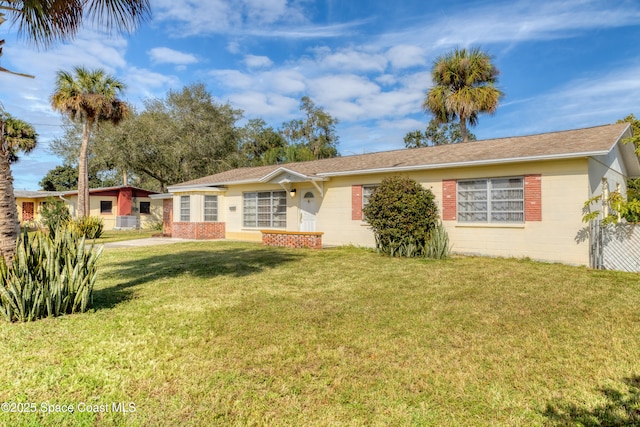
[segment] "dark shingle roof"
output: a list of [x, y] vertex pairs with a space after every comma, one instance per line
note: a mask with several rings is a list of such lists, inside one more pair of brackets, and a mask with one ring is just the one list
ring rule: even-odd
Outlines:
[[481, 164], [507, 163], [530, 160], [583, 157], [608, 153], [628, 129], [629, 123], [621, 123], [588, 128], [525, 136], [494, 139], [440, 146], [398, 150], [287, 164], [235, 169], [178, 184], [171, 188], [205, 185], [221, 185], [244, 182], [255, 182], [279, 168], [284, 168], [311, 177], [322, 177], [345, 174], [373, 173], [381, 170], [426, 169]]

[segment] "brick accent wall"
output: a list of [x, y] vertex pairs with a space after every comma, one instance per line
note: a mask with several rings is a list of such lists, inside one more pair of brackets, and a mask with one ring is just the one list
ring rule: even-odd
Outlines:
[[525, 221], [542, 221], [542, 205], [541, 182], [541, 174], [535, 175], [528, 175], [524, 177], [525, 212]]
[[442, 180], [442, 218], [444, 221], [455, 220], [457, 219], [457, 180]]
[[262, 236], [262, 241], [263, 245], [268, 246], [295, 248], [301, 248], [322, 249], [322, 238], [323, 232], [292, 232], [268, 230], [261, 230]]
[[207, 239], [225, 239], [225, 222], [172, 222], [172, 237], [180, 238], [204, 240]]
[[170, 237], [172, 236], [173, 212], [173, 199], [163, 199], [163, 235]]
[[352, 220], [363, 220], [362, 205], [362, 185], [352, 185]]

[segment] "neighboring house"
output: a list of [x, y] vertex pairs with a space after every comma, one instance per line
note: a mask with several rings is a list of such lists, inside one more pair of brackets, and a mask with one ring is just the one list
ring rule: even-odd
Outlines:
[[[162, 222], [162, 202], [150, 198], [155, 192], [130, 186], [116, 186], [118, 187], [98, 188], [90, 189], [90, 211], [89, 215], [99, 217], [103, 219], [105, 230], [125, 228], [147, 228]], [[71, 215], [76, 213], [78, 190], [50, 192], [46, 191], [25, 191], [18, 190], [14, 192], [16, 199], [20, 222], [39, 221], [41, 209], [49, 196], [63, 200], [69, 207]]]
[[14, 190], [14, 196], [16, 200], [19, 222], [22, 224], [30, 222], [36, 222], [40, 220], [40, 212], [43, 205], [46, 201], [48, 197], [58, 197], [62, 194], [61, 192], [41, 191], [18, 190]]
[[375, 186], [388, 176], [403, 175], [414, 179], [434, 192], [455, 253], [510, 257], [528, 257], [538, 260], [585, 265], [589, 263], [589, 242], [581, 239], [583, 206], [587, 199], [602, 192], [604, 179], [608, 187], [626, 192], [626, 178], [640, 176], [640, 163], [633, 146], [621, 142], [632, 133], [628, 124], [614, 124], [591, 128], [422, 148], [400, 150], [288, 164], [236, 169], [168, 187], [173, 199], [172, 218], [165, 226], [174, 237], [261, 240], [261, 231], [322, 233], [323, 244], [375, 246], [374, 237], [362, 214], [362, 209]]

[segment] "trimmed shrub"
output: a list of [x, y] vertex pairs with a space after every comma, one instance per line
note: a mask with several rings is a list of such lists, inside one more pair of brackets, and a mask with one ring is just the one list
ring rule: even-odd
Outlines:
[[52, 239], [55, 238], [56, 231], [61, 228], [66, 226], [72, 220], [67, 205], [62, 200], [51, 197], [48, 197], [43, 205], [41, 209], [42, 225], [48, 228]]
[[71, 225], [80, 235], [88, 239], [96, 239], [101, 236], [103, 231], [104, 225], [102, 218], [98, 217], [88, 216], [84, 216], [86, 217], [79, 218], [73, 221]]
[[[435, 249], [431, 250], [429, 245], [436, 234], [431, 232], [438, 227], [438, 212], [433, 193], [408, 177], [394, 176], [383, 180], [380, 186], [376, 188], [363, 212], [375, 235], [377, 251], [390, 256], [421, 257], [428, 256], [439, 251]], [[439, 239], [446, 234], [442, 228], [437, 235]], [[435, 242], [440, 247], [443, 242]]]
[[40, 231], [30, 239], [26, 231], [17, 244], [17, 250], [10, 268], [5, 264], [4, 257], [0, 257], [0, 314], [8, 321], [31, 321], [44, 317], [53, 317], [71, 313], [87, 311], [92, 301], [92, 293], [97, 275], [97, 261], [103, 249], [85, 248], [85, 239], [69, 228], [59, 228], [54, 240]]

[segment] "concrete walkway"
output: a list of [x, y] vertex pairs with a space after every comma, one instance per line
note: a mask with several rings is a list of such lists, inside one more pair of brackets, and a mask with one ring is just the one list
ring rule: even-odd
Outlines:
[[142, 247], [147, 246], [154, 246], [161, 245], [184, 242], [191, 242], [195, 240], [177, 238], [161, 237], [152, 237], [154, 238], [149, 238], [129, 240], [116, 242], [104, 243], [104, 249], [113, 248]]

